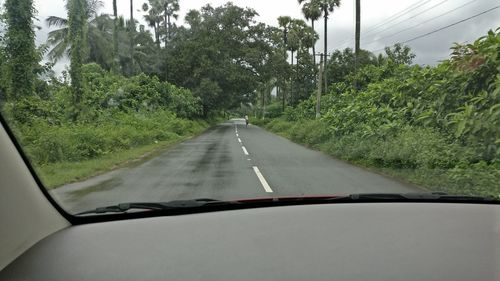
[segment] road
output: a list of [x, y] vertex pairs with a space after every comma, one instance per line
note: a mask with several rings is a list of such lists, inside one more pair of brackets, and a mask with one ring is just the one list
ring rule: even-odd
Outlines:
[[223, 200], [275, 196], [318, 195], [382, 192], [414, 192], [419, 190], [415, 187], [389, 178], [342, 162], [320, 152], [309, 149], [253, 125], [245, 126], [244, 120], [234, 119], [213, 127], [198, 137], [188, 140], [173, 147], [153, 158], [136, 166], [123, 168], [80, 182], [67, 185], [51, 191], [56, 200], [66, 209], [72, 212], [76, 212], [123, 202], [167, 201], [183, 199], [210, 198]]

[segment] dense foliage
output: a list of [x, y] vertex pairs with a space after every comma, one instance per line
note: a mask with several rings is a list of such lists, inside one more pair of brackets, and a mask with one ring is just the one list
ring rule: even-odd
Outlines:
[[38, 62], [35, 47], [34, 33], [32, 21], [34, 16], [33, 0], [7, 0], [5, 4], [6, 9], [5, 14], [5, 20], [7, 28], [5, 39], [5, 51], [4, 55], [10, 62], [5, 68], [8, 79], [7, 88], [10, 88], [9, 93], [10, 98], [15, 99], [30, 96], [34, 90], [35, 70], [35, 66]]
[[[283, 133], [294, 140], [319, 148], [344, 159], [389, 171], [435, 190], [474, 194], [482, 193], [497, 196], [500, 192], [498, 185], [500, 177], [500, 35], [498, 30], [479, 39], [472, 44], [453, 46], [451, 58], [434, 67], [403, 64], [405, 57], [397, 56], [402, 62], [390, 58], [395, 55], [392, 51], [381, 66], [370, 63], [360, 70], [356, 78], [351, 71], [340, 81], [331, 85], [329, 94], [322, 98], [322, 118], [315, 120], [315, 98], [311, 97], [294, 108], [289, 108], [281, 119], [276, 119], [266, 125], [270, 130]], [[354, 77], [359, 83], [357, 90], [352, 87]]]
[[[321, 118], [316, 119], [316, 91], [319, 72], [314, 47], [319, 35], [306, 22], [286, 16], [278, 17], [279, 27], [274, 27], [258, 22], [256, 11], [229, 3], [218, 7], [209, 5], [187, 12], [184, 26], [176, 25], [179, 8], [179, 0], [149, 0], [140, 8], [151, 32], [134, 18], [133, 0], [129, 2], [130, 18], [117, 16], [118, 1], [113, 1], [113, 15], [101, 14], [102, 0], [66, 0], [67, 18], [50, 17], [45, 21], [56, 30], [49, 32], [47, 44], [35, 48], [33, 18], [35, 11], [32, 0], [7, 0], [4, 12], [0, 12], [0, 105], [32, 159], [38, 166], [94, 159], [132, 148], [191, 135], [208, 125], [196, 120], [227, 111], [247, 114], [253, 109], [268, 117], [263, 122], [272, 130], [350, 161], [376, 168], [433, 189], [461, 193], [498, 195], [500, 127], [500, 42], [498, 29], [470, 44], [454, 46], [451, 58], [434, 67], [411, 65], [415, 56], [409, 47], [399, 44], [385, 48], [385, 55], [376, 56], [366, 50], [335, 50], [324, 63], [323, 91], [328, 90], [321, 100]], [[340, 0], [300, 0], [305, 18], [313, 23], [323, 19], [325, 50], [328, 19], [340, 4]], [[72, 66], [58, 78], [51, 71], [52, 62], [66, 56]], [[45, 53], [51, 62], [41, 66]]]
[[202, 109], [199, 100], [189, 91], [141, 74], [130, 78], [112, 74], [95, 64], [84, 65], [82, 69], [84, 85], [82, 99], [83, 109], [77, 122], [73, 122], [71, 107], [72, 103], [71, 88], [68, 84], [53, 80], [37, 95], [25, 101], [21, 110], [13, 111], [13, 103], [6, 103], [5, 111], [13, 118], [22, 143], [35, 163], [40, 164], [62, 161], [77, 161], [97, 157], [113, 152], [195, 133], [207, 124], [189, 120], [198, 117]]

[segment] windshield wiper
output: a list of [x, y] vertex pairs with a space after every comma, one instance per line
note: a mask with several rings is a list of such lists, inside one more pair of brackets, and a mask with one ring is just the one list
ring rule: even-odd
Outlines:
[[212, 211], [218, 209], [236, 209], [260, 207], [314, 204], [345, 203], [376, 202], [444, 202], [471, 203], [489, 203], [498, 202], [498, 200], [492, 197], [471, 196], [463, 195], [451, 195], [440, 192], [433, 192], [431, 193], [372, 193], [329, 196], [306, 196], [272, 197], [245, 199], [229, 201], [224, 201], [206, 198], [190, 200], [178, 200], [166, 202], [148, 202], [124, 203], [93, 209], [75, 214], [77, 215], [115, 213], [126, 213], [131, 210], [136, 210], [182, 212], [202, 211], [206, 207], [210, 207], [206, 210]]
[[178, 200], [166, 202], [142, 202], [120, 203], [120, 204], [103, 207], [81, 212], [76, 214], [77, 215], [95, 214], [116, 213], [125, 213], [130, 210], [146, 210], [155, 211], [172, 210], [194, 208], [202, 207], [210, 205], [219, 205], [234, 204], [238, 202], [225, 201], [221, 201], [213, 199], [205, 198], [200, 199], [188, 200]]
[[471, 196], [467, 195], [452, 195], [442, 192], [430, 192], [428, 193], [375, 193], [357, 194], [353, 194], [349, 195], [349, 199], [355, 201], [373, 201], [377, 200], [382, 201], [400, 200], [403, 201], [407, 200], [410, 201], [442, 201], [459, 202], [474, 201], [472, 202], [482, 201], [486, 202], [491, 201], [495, 201], [494, 197]]

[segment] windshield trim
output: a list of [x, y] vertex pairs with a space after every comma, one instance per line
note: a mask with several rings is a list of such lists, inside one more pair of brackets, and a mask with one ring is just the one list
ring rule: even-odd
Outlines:
[[49, 193], [48, 189], [44, 185], [40, 178], [36, 172], [29, 158], [26, 154], [24, 150], [18, 141], [14, 133], [11, 129], [4, 117], [0, 111], [0, 123], [10, 139], [25, 164], [38, 187], [42, 193], [53, 207], [68, 221], [73, 225], [78, 224], [78, 218], [64, 210]]

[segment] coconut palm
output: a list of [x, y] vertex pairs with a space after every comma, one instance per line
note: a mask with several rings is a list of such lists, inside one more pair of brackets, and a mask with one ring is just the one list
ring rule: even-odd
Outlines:
[[[310, 20], [311, 22], [311, 26], [314, 31], [315, 28], [315, 21], [317, 21], [321, 16], [321, 12], [322, 14], [320, 7], [314, 2], [308, 2], [304, 4], [302, 8], [302, 12], [306, 20]], [[313, 59], [314, 65], [316, 65], [315, 44], [312, 47]], [[299, 4], [303, 3], [306, 0], [298, 0]]]
[[[110, 41], [109, 36], [111, 33], [108, 25], [104, 23], [107, 15], [97, 16], [98, 10], [103, 7], [103, 2], [98, 0], [87, 0], [85, 15], [88, 23], [87, 38], [89, 45], [88, 56], [84, 59], [88, 61], [92, 57], [108, 57], [109, 50], [108, 46]], [[49, 32], [48, 36], [47, 43], [51, 48], [48, 55], [51, 60], [56, 61], [67, 55], [69, 56], [71, 48], [71, 41], [69, 35], [69, 23], [68, 19], [55, 16], [50, 16], [45, 20], [49, 27], [58, 27], [60, 28]], [[68, 2], [66, 5], [66, 9], [68, 9]]]
[[[287, 55], [288, 35], [289, 27], [292, 21], [291, 17], [287, 16], [279, 16], [278, 19], [279, 26], [283, 28], [283, 32], [284, 50], [284, 59], [286, 60], [287, 59]], [[284, 113], [285, 107], [286, 95], [286, 91], [284, 87], [282, 90], [282, 110]]]

